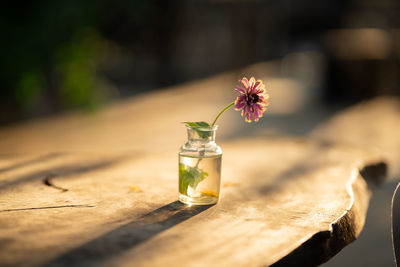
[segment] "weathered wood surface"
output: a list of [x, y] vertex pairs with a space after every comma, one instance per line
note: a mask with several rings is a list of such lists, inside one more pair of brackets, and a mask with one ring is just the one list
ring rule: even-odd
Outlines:
[[[248, 125], [233, 111], [225, 114], [216, 141], [224, 149], [222, 198], [219, 204], [209, 207], [188, 207], [177, 203], [177, 150], [185, 140], [184, 127], [177, 122], [189, 120], [210, 120], [218, 109], [231, 101], [235, 93], [229, 94], [236, 76], [225, 74], [213, 78], [147, 94], [120, 102], [94, 114], [71, 113], [0, 128], [0, 265], [21, 266], [73, 266], [103, 265], [108, 266], [211, 266], [310, 265], [318, 264], [328, 259], [357, 237], [363, 226], [370, 195], [366, 182], [360, 175], [374, 179], [383, 177], [386, 170], [385, 157], [363, 144], [356, 148], [351, 145], [339, 145], [343, 140], [333, 139], [323, 132], [346, 135], [354, 128], [335, 128], [329, 123], [314, 131], [311, 139], [279, 138], [257, 133], [257, 138], [244, 136], [256, 127], [263, 128], [263, 122]], [[276, 93], [287, 88], [298, 89], [292, 80], [271, 78], [269, 84], [273, 101], [269, 116], [285, 111], [286, 96], [279, 102]]]
[[392, 221], [391, 226], [392, 242], [393, 250], [395, 258], [395, 262], [396, 266], [400, 266], [400, 183], [399, 183], [396, 188], [393, 195], [391, 209], [391, 217]]
[[400, 177], [400, 98], [386, 96], [367, 101], [362, 102], [352, 107], [345, 109], [328, 120], [322, 123], [316, 127], [311, 134], [311, 138], [325, 142], [356, 145], [370, 150], [374, 150], [383, 154], [389, 166], [388, 173], [390, 179], [394, 180]]
[[360, 170], [366, 166], [380, 162], [381, 158], [361, 150], [326, 145], [299, 139], [241, 139], [220, 144], [224, 147], [222, 200], [219, 204], [211, 207], [188, 207], [177, 203], [177, 157], [175, 152], [161, 153], [53, 154], [25, 157], [1, 157], [0, 215], [1, 241], [0, 259], [2, 265], [15, 265], [86, 266], [94, 264], [113, 266], [251, 266], [270, 265], [283, 259], [282, 264], [316, 264], [327, 260], [344, 246], [356, 238], [363, 226], [370, 194], [365, 181], [360, 175]]

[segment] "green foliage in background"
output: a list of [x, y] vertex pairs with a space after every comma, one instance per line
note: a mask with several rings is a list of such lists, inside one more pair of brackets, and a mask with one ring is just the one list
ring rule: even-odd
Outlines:
[[36, 103], [37, 103], [39, 99], [43, 89], [45, 86], [45, 79], [42, 72], [39, 70], [33, 70], [35, 71], [30, 71], [22, 74], [16, 85], [15, 90], [15, 95], [18, 102], [22, 105], [26, 107], [30, 107]]
[[40, 0], [21, 3], [10, 1], [3, 3], [0, 9], [0, 31], [2, 38], [0, 45], [0, 123], [8, 119], [3, 116], [18, 118], [33, 114], [40, 115], [70, 108], [80, 108], [88, 110], [92, 110], [100, 105], [114, 94], [111, 84], [102, 71], [102, 64], [119, 42], [123, 40], [124, 32], [119, 32], [123, 25], [131, 25], [132, 32], [144, 22], [148, 20], [148, 15], [154, 5], [155, 1], [128, 1], [124, 0], [106, 1], [85, 1], [75, 0], [63, 1]]
[[76, 37], [71, 41], [64, 44], [57, 49], [54, 57], [55, 69], [56, 74], [59, 78], [59, 93], [64, 105], [68, 107], [81, 107], [91, 109], [95, 108], [107, 98], [107, 90], [108, 86], [101, 74], [98, 71], [99, 61], [105, 56], [108, 51], [107, 42], [100, 37], [97, 33], [90, 29], [86, 29], [78, 33]]

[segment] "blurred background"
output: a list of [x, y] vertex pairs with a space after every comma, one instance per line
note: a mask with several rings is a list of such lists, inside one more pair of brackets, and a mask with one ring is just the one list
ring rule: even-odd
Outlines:
[[[305, 135], [316, 125], [344, 107], [381, 95], [400, 95], [400, 2], [396, 0], [260, 1], [211, 0], [207, 1], [182, 0], [178, 1], [133, 0], [63, 1], [38, 0], [28, 2], [8, 1], [0, 5], [0, 126], [4, 128], [12, 124], [34, 118], [45, 117], [67, 111], [97, 112], [109, 103], [155, 90], [164, 90], [168, 87], [228, 72], [237, 74], [238, 80], [245, 69], [247, 73], [265, 73], [268, 78], [279, 77], [285, 78], [270, 100], [287, 104], [272, 106], [267, 132], [279, 128], [279, 133]], [[374, 194], [364, 230], [359, 239], [328, 262], [325, 266], [392, 266], [393, 262], [390, 237], [390, 197], [397, 182], [391, 180]]]
[[113, 100], [228, 71], [234, 71], [253, 63], [275, 60], [279, 60], [280, 66], [277, 72], [308, 82], [306, 91], [302, 92], [309, 99], [317, 100], [324, 105], [347, 105], [382, 94], [399, 94], [400, 20], [399, 12], [400, 4], [397, 0], [301, 1], [196, 1], [128, 1], [124, 0], [106, 1], [45, 1], [30, 2], [23, 4], [10, 1], [2, 4], [0, 11], [0, 28], [2, 35], [0, 46], [0, 125], [74, 109], [93, 111]]

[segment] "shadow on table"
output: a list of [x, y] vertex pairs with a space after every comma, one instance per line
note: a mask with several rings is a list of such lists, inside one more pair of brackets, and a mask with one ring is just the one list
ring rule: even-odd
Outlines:
[[0, 169], [0, 174], [5, 172], [10, 171], [23, 167], [29, 166], [29, 165], [45, 161], [46, 160], [54, 158], [59, 156], [63, 154], [59, 153], [50, 153], [50, 154], [38, 156], [39, 157], [29, 159], [25, 161], [19, 162], [13, 165], [1, 168]]
[[162, 232], [204, 211], [213, 205], [197, 206], [190, 207], [177, 201], [176, 201], [142, 216], [136, 220], [111, 231], [79, 247], [74, 249], [47, 263], [41, 266], [61, 266], [90, 265], [103, 262], [105, 260], [117, 256], [125, 251], [134, 247]]
[[[65, 178], [84, 173], [101, 169], [109, 167], [120, 162], [129, 157], [125, 156], [118, 156], [120, 157], [112, 158], [96, 162], [86, 163], [78, 162], [80, 163], [72, 163], [60, 166], [52, 167], [46, 170], [42, 170], [26, 174], [19, 177], [14, 177], [0, 184], [0, 193], [7, 189], [15, 187], [21, 184], [27, 183], [35, 181], [39, 179], [44, 180], [47, 178], [53, 178], [59, 176], [65, 179]], [[25, 167], [22, 165], [14, 168], [21, 167]], [[46, 159], [50, 158], [52, 156], [48, 156]], [[130, 157], [131, 160], [134, 157]]]

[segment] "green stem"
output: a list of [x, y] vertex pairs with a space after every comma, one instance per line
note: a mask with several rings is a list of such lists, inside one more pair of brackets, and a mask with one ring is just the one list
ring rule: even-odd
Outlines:
[[201, 161], [203, 156], [204, 156], [205, 150], [205, 145], [202, 146], [203, 150], [200, 150], [199, 153], [199, 158], [195, 167], [196, 168], [198, 168], [198, 166], [200, 162]]
[[218, 119], [222, 114], [223, 113], [228, 109], [236, 103], [234, 102], [231, 103], [222, 110], [217, 116], [213, 122], [211, 126], [212, 127], [213, 127]]
[[199, 158], [195, 167], [195, 169], [196, 167], [197, 169], [199, 164], [202, 159], [203, 158]]

